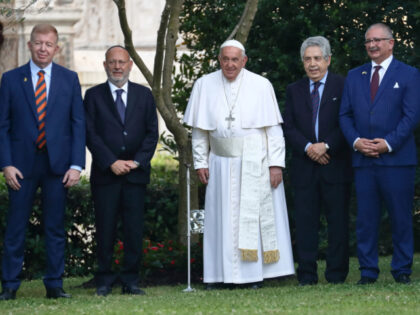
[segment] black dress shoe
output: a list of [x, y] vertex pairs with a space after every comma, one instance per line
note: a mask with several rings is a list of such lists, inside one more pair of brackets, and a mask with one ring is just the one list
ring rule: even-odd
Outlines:
[[104, 297], [111, 293], [112, 292], [112, 288], [108, 286], [99, 286], [96, 290], [96, 295], [99, 296], [104, 296]]
[[144, 295], [147, 294], [136, 285], [132, 285], [130, 286], [123, 286], [122, 289], [122, 294], [140, 295]]
[[46, 297], [49, 299], [66, 298], [71, 298], [71, 295], [66, 293], [61, 287], [56, 287], [58, 288], [48, 288], [46, 289], [47, 293]]
[[410, 284], [411, 282], [410, 276], [407, 274], [401, 274], [395, 278], [395, 280], [397, 283], [406, 284]]
[[16, 298], [16, 294], [17, 290], [15, 290], [8, 288], [3, 288], [3, 289], [0, 295], [0, 301], [3, 300], [11, 300]]
[[374, 278], [362, 276], [360, 280], [357, 283], [357, 285], [363, 285], [372, 284], [376, 282], [376, 278]]

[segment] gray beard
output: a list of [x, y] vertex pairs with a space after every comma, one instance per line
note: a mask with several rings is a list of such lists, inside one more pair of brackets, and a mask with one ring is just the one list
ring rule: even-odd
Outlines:
[[123, 86], [128, 80], [130, 75], [124, 76], [121, 78], [116, 78], [111, 75], [112, 74], [107, 71], [106, 71], [108, 79], [111, 83], [119, 87]]
[[109, 76], [108, 79], [110, 82], [119, 87], [123, 86], [128, 80], [128, 77], [124, 77], [120, 79], [116, 79], [111, 76]]

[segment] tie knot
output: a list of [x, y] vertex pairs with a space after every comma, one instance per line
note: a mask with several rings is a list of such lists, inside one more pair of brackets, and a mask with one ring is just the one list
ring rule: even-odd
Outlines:
[[318, 81], [313, 83], [314, 89], [315, 90], [317, 90], [321, 84], [321, 83], [322, 82]]
[[121, 96], [124, 91], [123, 89], [117, 89], [116, 91], [117, 97], [121, 97]]
[[381, 66], [380, 65], [376, 65], [375, 67], [374, 65], [375, 71], [376, 72], [378, 72], [381, 68]]
[[45, 71], [43, 70], [41, 70], [37, 73], [39, 77], [43, 77], [45, 73]]

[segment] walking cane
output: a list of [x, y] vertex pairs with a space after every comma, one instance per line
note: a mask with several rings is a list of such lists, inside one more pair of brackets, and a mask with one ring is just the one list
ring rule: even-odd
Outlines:
[[191, 228], [190, 219], [191, 221], [190, 214], [190, 164], [185, 164], [186, 168], [187, 190], [187, 250], [188, 254], [187, 255], [188, 273], [187, 284], [188, 284], [187, 288], [182, 291], [184, 292], [191, 292], [195, 291], [191, 286], [191, 248], [190, 244], [191, 240]]

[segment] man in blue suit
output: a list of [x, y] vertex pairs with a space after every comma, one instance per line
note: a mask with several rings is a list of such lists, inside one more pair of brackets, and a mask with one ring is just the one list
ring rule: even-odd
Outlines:
[[369, 27], [365, 35], [365, 46], [371, 62], [349, 71], [345, 84], [340, 111], [340, 122], [341, 128], [348, 142], [354, 148], [352, 164], [354, 168], [358, 210], [356, 227], [358, 255], [361, 273], [361, 278], [357, 284], [375, 283], [379, 273], [378, 262], [378, 231], [382, 200], [387, 207], [392, 227], [392, 236], [394, 252], [391, 265], [393, 278], [399, 283], [410, 283], [410, 278], [413, 252], [412, 209], [413, 204], [416, 157], [416, 147], [413, 132], [419, 120], [420, 102], [420, 74], [418, 70], [395, 59], [392, 54], [394, 41], [391, 29], [386, 24], [378, 23]]
[[5, 73], [2, 78], [0, 92], [0, 167], [3, 171], [9, 190], [10, 203], [7, 218], [2, 266], [2, 284], [3, 290], [0, 296], [0, 300], [13, 300], [20, 285], [19, 275], [22, 268], [24, 252], [25, 231], [30, 216], [36, 189], [41, 186], [47, 263], [44, 281], [48, 298], [68, 298], [62, 287], [62, 277], [64, 270], [65, 233], [64, 228], [65, 201], [68, 188], [78, 183], [80, 174], [85, 162], [85, 121], [79, 81], [77, 74], [52, 62], [54, 56], [58, 50], [58, 36], [56, 28], [47, 24], [39, 24], [33, 28], [28, 46], [31, 53], [31, 60], [25, 65]]

